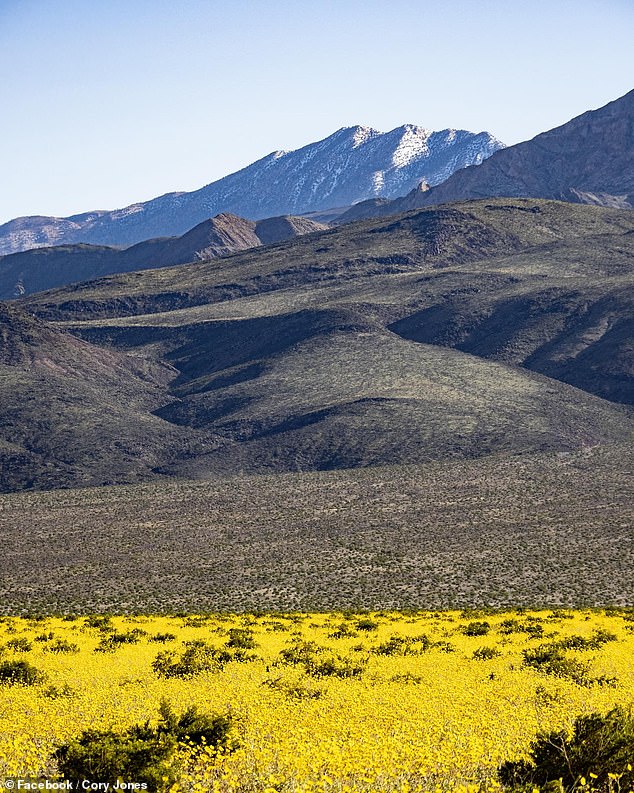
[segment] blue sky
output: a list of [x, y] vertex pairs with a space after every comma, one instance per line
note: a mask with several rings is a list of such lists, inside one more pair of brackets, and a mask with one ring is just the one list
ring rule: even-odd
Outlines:
[[277, 149], [293, 149], [324, 137], [341, 127], [360, 123], [386, 131], [407, 122], [438, 130], [449, 127], [489, 131], [508, 144], [522, 141], [634, 89], [634, 0], [325, 0], [321, 1], [243, 0], [0, 0], [0, 178], [0, 222], [25, 214], [67, 215], [93, 209], [111, 209], [171, 191], [196, 189]]

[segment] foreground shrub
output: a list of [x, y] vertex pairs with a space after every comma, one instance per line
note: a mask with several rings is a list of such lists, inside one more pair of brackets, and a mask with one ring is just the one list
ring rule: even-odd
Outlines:
[[158, 654], [152, 664], [152, 668], [159, 677], [171, 678], [173, 677], [188, 678], [207, 671], [219, 671], [227, 660], [214, 647], [201, 640], [186, 642], [184, 651], [179, 655], [173, 651], [166, 651]]
[[377, 646], [372, 651], [380, 655], [418, 655], [426, 651], [433, 645], [429, 638], [424, 634], [417, 637], [402, 636], [397, 634], [393, 634], [388, 641]]
[[25, 638], [21, 637], [12, 639], [7, 642], [7, 648], [12, 650], [16, 652], [30, 652], [32, 649], [32, 644]]
[[57, 639], [45, 648], [47, 652], [58, 653], [76, 653], [80, 652], [80, 648], [76, 643], [68, 642], [67, 640]]
[[43, 675], [38, 669], [28, 662], [22, 661], [7, 661], [0, 663], [0, 684], [15, 685], [13, 684], [31, 685], [35, 685], [43, 679]]
[[634, 719], [630, 711], [617, 707], [605, 715], [594, 714], [576, 719], [571, 738], [564, 732], [540, 733], [531, 746], [530, 761], [505, 762], [498, 771], [499, 781], [508, 789], [514, 791], [542, 791], [559, 789], [567, 792], [575, 791], [588, 785], [594, 790], [608, 793], [613, 790], [629, 791], [634, 789], [634, 774], [631, 763], [634, 753]]
[[58, 748], [54, 755], [60, 775], [74, 784], [76, 789], [82, 779], [96, 780], [101, 782], [134, 781], [145, 785], [151, 793], [167, 790], [175, 783], [178, 773], [177, 751], [180, 743], [187, 741], [190, 745], [218, 748], [235, 748], [229, 745], [230, 718], [225, 715], [211, 716], [199, 713], [196, 708], [189, 708], [180, 717], [176, 716], [167, 702], [163, 701], [160, 707], [160, 720], [156, 728], [150, 726], [149, 722], [131, 727], [123, 732], [90, 730], [84, 731], [80, 737]]
[[570, 679], [580, 685], [586, 685], [590, 682], [587, 675], [588, 670], [586, 665], [575, 659], [570, 659], [565, 656], [561, 648], [555, 644], [550, 645], [542, 645], [534, 649], [530, 649], [523, 652], [525, 666], [534, 668], [541, 672], [558, 677]]
[[367, 666], [367, 658], [344, 656], [331, 653], [325, 648], [321, 647], [314, 642], [300, 640], [281, 650], [279, 663], [302, 665], [308, 674], [315, 677], [335, 676], [342, 678], [354, 677], [362, 674]]
[[226, 644], [227, 647], [241, 649], [252, 649], [257, 647], [253, 633], [250, 629], [238, 628], [231, 628], [229, 631], [229, 638]]
[[487, 621], [473, 621], [468, 624], [462, 628], [462, 633], [467, 636], [480, 636], [488, 634], [491, 626]]
[[501, 652], [496, 648], [484, 646], [475, 650], [472, 657], [476, 660], [489, 660], [501, 656]]

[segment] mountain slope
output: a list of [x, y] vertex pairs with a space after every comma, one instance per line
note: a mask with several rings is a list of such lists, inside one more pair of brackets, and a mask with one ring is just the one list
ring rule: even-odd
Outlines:
[[401, 212], [418, 207], [437, 205], [455, 201], [497, 196], [546, 198], [619, 208], [634, 208], [634, 90], [599, 109], [587, 112], [556, 128], [538, 135], [534, 139], [498, 151], [478, 167], [468, 167], [455, 173], [441, 184], [427, 191], [415, 190], [403, 198], [377, 207], [371, 202], [362, 207], [355, 207], [337, 220], [343, 222]]
[[184, 451], [188, 442], [186, 435], [151, 413], [163, 402], [166, 385], [173, 376], [172, 370], [163, 364], [94, 346], [44, 323], [12, 306], [0, 303], [0, 491], [23, 489], [95, 485], [157, 478], [152, 469]]
[[237, 251], [290, 239], [299, 235], [325, 229], [325, 226], [305, 218], [293, 217], [270, 218], [255, 223], [225, 212], [199, 224], [181, 237], [150, 239], [122, 250], [110, 247], [81, 244], [32, 249], [28, 251], [0, 257], [0, 299], [7, 299], [114, 273], [135, 271], [215, 258]]
[[454, 348], [501, 362], [526, 367], [618, 402], [634, 403], [634, 379], [632, 311], [634, 244], [634, 213], [558, 202], [498, 199], [419, 210], [394, 218], [348, 225], [266, 249], [233, 254], [210, 265], [201, 263], [129, 275], [124, 274], [33, 297], [27, 302], [31, 310], [48, 319], [82, 322], [74, 331], [100, 343], [139, 344], [144, 335], [210, 320], [243, 319], [354, 305], [362, 318], [388, 328], [407, 339]]
[[[66, 344], [74, 336], [83, 339], [82, 355], [114, 355], [119, 364], [152, 374], [152, 399], [134, 378], [109, 380], [97, 365], [90, 409], [95, 415], [118, 413], [103, 433], [71, 412], [85, 403], [82, 373], [47, 382], [48, 368], [36, 382], [25, 355], [6, 383], [5, 443], [49, 452], [13, 470], [31, 471], [32, 487], [164, 477], [221, 477], [228, 474], [336, 469], [578, 449], [631, 440], [634, 426], [630, 409], [606, 400], [634, 402], [631, 310], [634, 213], [551, 201], [497, 199], [418, 210], [392, 218], [348, 225], [210, 261], [111, 276], [23, 299], [18, 304], [46, 319], [30, 347], [38, 353], [45, 331]], [[81, 435], [82, 443], [107, 448], [118, 433], [138, 443], [137, 452], [114, 460], [112, 470], [95, 467], [75, 441], [50, 449], [51, 440], [68, 431], [68, 426], [90, 429]], [[48, 398], [58, 392], [60, 406], [51, 413]], [[15, 386], [17, 375], [28, 378], [28, 391]], [[54, 330], [54, 321], [64, 322], [65, 333]], [[25, 487], [19, 479], [5, 487]], [[49, 423], [38, 424], [40, 412]]]
[[0, 255], [42, 246], [80, 242], [104, 245], [130, 245], [152, 237], [182, 234], [205, 219], [222, 212], [230, 212], [252, 219], [302, 213], [350, 204], [374, 196], [394, 197], [402, 195], [423, 179], [432, 185], [441, 182], [457, 169], [482, 161], [503, 145], [487, 132], [476, 134], [461, 130], [433, 132], [410, 124], [385, 133], [361, 126], [341, 129], [325, 139], [291, 152], [274, 152], [241, 170], [191, 193], [172, 193], [115, 211], [86, 213], [68, 218], [18, 218], [0, 226]]

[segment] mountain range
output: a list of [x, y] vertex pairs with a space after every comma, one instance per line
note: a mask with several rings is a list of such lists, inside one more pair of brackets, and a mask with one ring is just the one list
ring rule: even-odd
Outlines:
[[295, 215], [349, 205], [374, 196], [393, 198], [404, 194], [422, 180], [437, 185], [458, 169], [484, 160], [504, 145], [490, 134], [448, 129], [436, 132], [408, 124], [385, 133], [363, 126], [343, 128], [326, 138], [293, 151], [276, 151], [240, 170], [193, 192], [169, 193], [160, 197], [113, 211], [94, 211], [63, 218], [33, 216], [17, 218], [0, 226], [0, 255], [37, 247], [75, 243], [90, 243], [100, 245], [129, 246], [152, 237], [181, 235], [199, 223], [219, 213], [234, 213], [253, 220], [289, 214]]
[[631, 262], [634, 254], [634, 213], [548, 201], [492, 199], [418, 210], [399, 216], [345, 225], [203, 262], [118, 274], [33, 295], [6, 307], [2, 321], [1, 436], [3, 445], [2, 489], [106, 484], [150, 480], [171, 475], [200, 477], [296, 470], [337, 469], [546, 450], [571, 450], [630, 438], [633, 419], [622, 403], [633, 403]]

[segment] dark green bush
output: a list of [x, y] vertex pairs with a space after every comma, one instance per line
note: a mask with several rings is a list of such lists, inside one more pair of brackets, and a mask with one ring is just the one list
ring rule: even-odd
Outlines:
[[530, 761], [521, 760], [503, 763], [498, 772], [499, 780], [506, 789], [513, 791], [553, 790], [557, 787], [567, 793], [583, 788], [582, 778], [595, 790], [607, 793], [618, 790], [623, 792], [634, 790], [634, 772], [630, 761], [634, 755], [634, 720], [631, 711], [618, 707], [603, 715], [596, 713], [576, 719], [572, 736], [568, 736], [565, 732], [540, 733], [531, 746]]
[[68, 640], [57, 639], [57, 640], [47, 645], [45, 649], [47, 652], [58, 653], [77, 653], [81, 650], [78, 645], [67, 641]]
[[491, 626], [488, 622], [484, 621], [473, 621], [467, 625], [462, 627], [462, 631], [464, 635], [471, 636], [480, 636], [488, 634]]
[[508, 618], [501, 622], [498, 629], [500, 633], [507, 635], [514, 633], [518, 633], [522, 632], [523, 628], [519, 621], [513, 618]]
[[95, 628], [103, 632], [107, 632], [115, 630], [109, 615], [91, 615], [86, 618], [85, 623], [87, 627]]
[[556, 644], [542, 645], [536, 648], [524, 650], [523, 654], [525, 666], [534, 668], [541, 672], [558, 677], [567, 678], [581, 685], [586, 685], [590, 682], [587, 676], [587, 666], [575, 659], [567, 658], [560, 647]]
[[241, 649], [252, 649], [257, 647], [252, 631], [250, 629], [238, 628], [231, 628], [229, 631], [229, 638], [226, 644], [227, 647]]
[[164, 643], [171, 642], [176, 640], [176, 635], [171, 633], [158, 633], [151, 637], [150, 636], [150, 641], [158, 643]]
[[139, 629], [135, 629], [125, 633], [113, 632], [109, 635], [102, 638], [95, 652], [113, 652], [125, 644], [134, 644], [138, 643], [141, 636], [146, 635], [146, 632]]
[[356, 631], [344, 622], [343, 622], [333, 631], [327, 635], [331, 638], [337, 639], [354, 637], [358, 635]]
[[30, 652], [32, 649], [32, 645], [25, 637], [21, 637], [12, 639], [7, 642], [7, 648], [17, 652]]
[[367, 659], [358, 657], [343, 656], [330, 653], [324, 648], [313, 642], [299, 640], [280, 652], [280, 662], [285, 663], [303, 665], [307, 673], [315, 677], [335, 676], [343, 678], [358, 676], [364, 671], [367, 665]]
[[489, 660], [501, 656], [501, 652], [495, 648], [489, 647], [480, 647], [473, 652], [473, 658], [477, 660]]
[[346, 678], [355, 677], [361, 675], [367, 666], [367, 660], [359, 657], [353, 658], [345, 656], [335, 655], [327, 655], [314, 657], [306, 666], [307, 673], [315, 677], [320, 677], [333, 676], [341, 678]]
[[300, 640], [293, 643], [289, 646], [281, 650], [280, 655], [281, 662], [292, 664], [304, 664], [311, 661], [314, 656], [324, 650], [314, 642]]
[[368, 631], [372, 631], [377, 630], [379, 626], [378, 622], [370, 618], [362, 618], [356, 621], [356, 626], [357, 630]]
[[219, 671], [230, 658], [230, 654], [225, 654], [200, 639], [185, 643], [185, 650], [179, 655], [173, 651], [166, 651], [158, 654], [152, 664], [153, 671], [160, 677], [169, 678], [173, 677], [188, 678], [207, 671]]
[[168, 790], [177, 779], [178, 769], [172, 762], [179, 743], [186, 741], [190, 744], [229, 748], [230, 717], [223, 715], [211, 716], [199, 713], [195, 708], [190, 708], [179, 717], [175, 715], [168, 703], [164, 701], [160, 707], [160, 720], [156, 728], [150, 726], [149, 722], [131, 727], [123, 732], [90, 730], [83, 732], [80, 737], [58, 748], [54, 755], [60, 775], [74, 783], [76, 788], [82, 779], [114, 783], [118, 781], [134, 781], [145, 785], [151, 793]]
[[43, 678], [43, 674], [27, 661], [5, 661], [0, 664], [0, 684], [15, 685], [13, 684], [34, 685], [40, 682]]
[[432, 645], [430, 639], [424, 634], [418, 637], [409, 637], [393, 634], [388, 641], [376, 646], [372, 651], [381, 655], [418, 655], [428, 650]]

